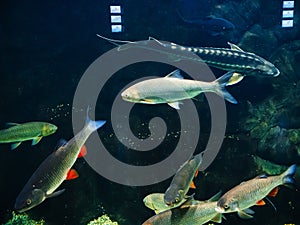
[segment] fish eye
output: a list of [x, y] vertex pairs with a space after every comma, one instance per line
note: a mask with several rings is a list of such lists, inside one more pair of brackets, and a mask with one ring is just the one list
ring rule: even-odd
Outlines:
[[30, 205], [32, 203], [31, 199], [27, 199], [26, 202], [27, 205]]
[[228, 209], [230, 207], [226, 204], [222, 207], [224, 207], [224, 209]]

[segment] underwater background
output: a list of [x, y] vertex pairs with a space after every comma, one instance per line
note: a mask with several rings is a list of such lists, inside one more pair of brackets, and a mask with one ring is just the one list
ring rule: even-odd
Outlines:
[[[294, 27], [290, 28], [281, 28], [282, 1], [254, 0], [211, 1], [195, 0], [136, 1], [130, 0], [119, 1], [79, 0], [68, 1], [62, 0], [43, 1], [31, 0], [26, 1], [6, 0], [1, 2], [0, 25], [0, 125], [3, 129], [7, 122], [47, 121], [58, 126], [57, 133], [43, 139], [38, 145], [32, 146], [30, 142], [25, 142], [15, 150], [10, 150], [10, 145], [1, 143], [0, 160], [1, 197], [0, 206], [0, 220], [3, 224], [11, 218], [16, 198], [27, 181], [39, 165], [55, 148], [60, 137], [69, 140], [74, 136], [72, 128], [72, 103], [76, 88], [81, 77], [90, 64], [100, 56], [115, 46], [108, 42], [98, 38], [96, 34], [115, 39], [136, 41], [146, 40], [149, 36], [187, 46], [229, 47], [227, 41], [237, 44], [243, 49], [261, 56], [272, 62], [282, 72], [277, 78], [247, 77], [240, 84], [227, 88], [240, 104], [227, 104], [227, 130], [221, 150], [212, 164], [194, 180], [196, 185], [195, 198], [204, 200], [209, 198], [220, 190], [224, 192], [243, 181], [250, 179], [262, 173], [279, 174], [289, 165], [300, 162], [300, 28], [299, 23], [300, 8], [298, 2], [295, 3]], [[114, 183], [100, 176], [82, 159], [78, 159], [74, 166], [80, 175], [78, 179], [64, 182], [61, 187], [67, 190], [60, 196], [49, 199], [26, 213], [32, 218], [45, 220], [47, 224], [84, 224], [104, 214], [108, 214], [111, 219], [122, 225], [142, 224], [146, 219], [154, 215], [152, 211], [144, 206], [142, 199], [151, 192], [165, 192], [172, 178], [158, 184], [142, 187], [130, 187]], [[113, 156], [126, 163], [138, 165], [149, 164], [160, 161], [170, 155], [177, 143], [181, 125], [173, 122], [178, 119], [177, 112], [166, 105], [136, 105], [131, 112], [130, 122], [133, 133], [149, 135], [147, 124], [151, 118], [158, 116], [164, 119], [168, 128], [168, 136], [159, 148], [143, 154], [128, 149], [118, 141], [111, 126], [106, 126], [97, 131]], [[242, 220], [234, 213], [226, 215], [227, 220], [223, 220], [222, 224], [244, 224], [271, 225], [300, 224], [300, 217], [299, 170], [296, 175], [296, 188], [281, 187], [278, 195], [272, 199], [277, 211], [269, 204], [263, 207], [253, 207], [255, 214], [252, 220]], [[163, 76], [172, 71], [173, 67], [164, 64], [147, 62], [129, 66], [119, 71], [109, 80], [101, 91], [96, 108], [96, 119], [110, 119], [111, 106], [116, 96], [127, 84], [136, 79], [151, 75]], [[210, 130], [210, 112], [205, 98], [200, 97], [194, 103], [198, 111], [201, 125], [201, 133], [195, 154], [204, 151]], [[198, 26], [184, 22], [178, 14], [178, 10], [186, 18], [204, 18], [212, 15], [219, 18], [223, 18], [234, 24], [234, 28], [216, 33], [208, 26]], [[120, 33], [111, 33], [109, 8], [110, 4], [121, 4], [123, 9], [124, 31]], [[78, 113], [82, 113], [83, 123], [85, 116], [85, 109], [73, 109]], [[222, 75], [224, 71], [212, 69], [216, 76]]]

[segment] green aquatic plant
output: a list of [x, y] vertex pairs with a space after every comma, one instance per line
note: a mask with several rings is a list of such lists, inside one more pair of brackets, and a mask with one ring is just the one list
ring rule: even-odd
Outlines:
[[97, 218], [97, 219], [94, 220], [89, 222], [87, 225], [118, 225], [118, 223], [116, 222], [110, 221], [112, 220], [108, 217], [110, 216], [105, 215], [101, 215], [103, 216]]
[[3, 225], [44, 225], [45, 223], [45, 221], [43, 220], [36, 221], [30, 218], [29, 217], [28, 215], [23, 213], [21, 214], [17, 214], [14, 212], [12, 212], [12, 218], [6, 223]]

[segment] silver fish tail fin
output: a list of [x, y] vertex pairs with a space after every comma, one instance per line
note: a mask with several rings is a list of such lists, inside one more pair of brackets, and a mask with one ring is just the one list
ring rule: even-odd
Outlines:
[[103, 125], [107, 122], [103, 120], [95, 121], [94, 121], [90, 119], [88, 114], [90, 109], [90, 107], [87, 108], [86, 117], [85, 126], [88, 126], [90, 129], [94, 131], [103, 126]]
[[234, 104], [237, 104], [237, 101], [225, 88], [228, 84], [234, 72], [228, 72], [213, 82], [214, 83], [216, 84], [216, 88], [215, 92], [219, 95], [223, 97], [224, 97], [224, 99]]
[[282, 175], [282, 180], [283, 184], [293, 184], [294, 182], [294, 181], [293, 177], [296, 171], [296, 167], [297, 167], [295, 163], [294, 165], [290, 166]]

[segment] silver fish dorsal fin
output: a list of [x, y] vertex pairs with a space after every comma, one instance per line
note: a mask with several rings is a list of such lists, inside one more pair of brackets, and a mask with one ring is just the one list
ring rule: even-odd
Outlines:
[[173, 71], [164, 77], [173, 78], [184, 79], [182, 75], [181, 74], [179, 69], [177, 69]]
[[241, 48], [234, 44], [229, 42], [227, 42], [232, 50], [235, 50], [239, 51], [244, 52]]
[[220, 191], [213, 196], [207, 200], [207, 202], [211, 202], [218, 201], [220, 199], [222, 192], [223, 191]]
[[182, 103], [178, 101], [176, 102], [169, 102], [168, 105], [177, 110], [181, 109], [180, 108], [180, 104], [182, 104]]

